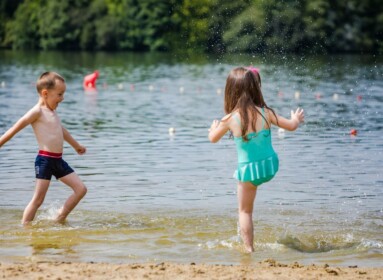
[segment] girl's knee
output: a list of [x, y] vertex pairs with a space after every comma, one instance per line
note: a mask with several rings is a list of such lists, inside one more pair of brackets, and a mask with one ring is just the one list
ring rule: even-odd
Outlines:
[[252, 215], [253, 211], [253, 207], [239, 207], [239, 213], [241, 214]]

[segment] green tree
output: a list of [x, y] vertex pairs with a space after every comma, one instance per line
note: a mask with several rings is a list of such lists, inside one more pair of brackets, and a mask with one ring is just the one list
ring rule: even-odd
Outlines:
[[18, 6], [22, 1], [23, 0], [2, 0], [0, 3], [0, 46], [6, 46], [5, 44], [6, 28], [7, 22], [9, 22], [12, 18]]
[[40, 48], [45, 49], [43, 50], [52, 49], [65, 48], [68, 39], [72, 36], [70, 27], [68, 29], [70, 19], [68, 15], [69, 5], [69, 1], [44, 1], [39, 9], [38, 25], [39, 43]]
[[80, 8], [73, 11], [72, 18], [80, 33], [79, 38], [79, 47], [84, 50], [110, 50], [117, 49], [117, 32], [116, 23], [109, 19], [108, 14], [108, 7], [106, 1], [102, 0], [95, 0], [88, 3]]
[[376, 51], [381, 50], [383, 30], [383, 9], [380, 1], [374, 0], [356, 1], [358, 0], [339, 1], [319, 0], [307, 1], [304, 19], [306, 30], [307, 41], [315, 48], [319, 47], [325, 49], [330, 52], [345, 52]]
[[179, 50], [221, 52], [297, 52], [301, 51], [320, 52], [383, 52], [383, 7], [380, 0], [349, 0], [341, 1], [319, 0], [242, 0], [235, 1], [225, 0], [70, 0], [60, 1], [38, 0], [1, 0], [0, 5], [0, 46], [14, 48], [106, 50], [166, 51]]
[[14, 19], [6, 23], [6, 33], [4, 41], [4, 44], [12, 46], [13, 49], [28, 49], [26, 48], [34, 49], [39, 47], [39, 41], [38, 22], [40, 14], [39, 12], [40, 8], [41, 1], [37, 0], [31, 1], [26, 1], [20, 4], [16, 10]]
[[223, 40], [223, 36], [224, 32], [228, 29], [233, 19], [239, 14], [244, 11], [245, 8], [249, 7], [250, 0], [240, 0], [236, 1], [228, 0], [216, 0], [212, 6], [211, 10], [211, 14], [209, 18], [209, 27], [208, 34], [207, 49], [211, 52], [219, 53], [223, 53], [226, 51], [225, 44]]
[[308, 1], [305, 8], [305, 14], [303, 20], [305, 27], [305, 37], [307, 41], [307, 44], [311, 47], [314, 52], [324, 51], [329, 46], [330, 42], [328, 39], [328, 34], [330, 34], [334, 27], [330, 19], [327, 19], [330, 8], [330, 2], [327, 0], [316, 0], [314, 1]]
[[278, 51], [287, 52], [296, 51], [302, 48], [304, 43], [302, 12], [303, 0], [289, 0], [283, 1], [271, 0], [267, 1], [259, 0], [255, 0], [242, 13], [235, 17], [226, 31], [223, 36], [223, 40], [227, 47], [228, 51], [235, 52], [249, 52]]
[[203, 51], [207, 50], [208, 37], [209, 31], [209, 19], [214, 2], [207, 0], [184, 0], [182, 1], [173, 1], [173, 10], [171, 16], [173, 27], [173, 35], [171, 39], [173, 42], [173, 48], [180, 49], [186, 49], [196, 51]]

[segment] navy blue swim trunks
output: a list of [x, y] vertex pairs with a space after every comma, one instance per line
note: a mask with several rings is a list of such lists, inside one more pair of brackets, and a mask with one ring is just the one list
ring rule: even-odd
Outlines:
[[37, 179], [42, 179], [51, 180], [52, 174], [58, 179], [67, 175], [75, 171], [62, 159], [62, 153], [54, 153], [40, 150], [36, 158], [35, 163], [35, 173]]

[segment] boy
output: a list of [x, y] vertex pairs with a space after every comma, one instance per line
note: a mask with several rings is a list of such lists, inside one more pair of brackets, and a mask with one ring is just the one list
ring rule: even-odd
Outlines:
[[73, 189], [74, 193], [67, 199], [63, 206], [59, 211], [56, 221], [60, 222], [64, 222], [66, 218], [87, 192], [86, 187], [71, 167], [62, 159], [63, 145], [64, 140], [67, 142], [81, 155], [86, 152], [86, 148], [78, 143], [62, 125], [60, 120], [56, 112], [56, 108], [64, 99], [64, 95], [66, 88], [65, 80], [61, 76], [54, 72], [45, 72], [37, 79], [36, 87], [39, 94], [39, 102], [14, 124], [5, 134], [0, 137], [0, 148], [17, 133], [31, 123], [37, 140], [39, 148], [39, 152], [36, 158], [35, 164], [36, 182], [35, 191], [32, 199], [25, 209], [23, 215], [22, 224], [27, 225], [33, 220], [38, 209], [43, 202], [49, 186], [52, 175]]

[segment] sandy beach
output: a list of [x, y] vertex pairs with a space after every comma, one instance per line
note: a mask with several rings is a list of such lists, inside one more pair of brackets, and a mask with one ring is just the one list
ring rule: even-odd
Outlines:
[[383, 279], [383, 268], [366, 268], [354, 266], [350, 267], [339, 267], [326, 265], [311, 265], [303, 266], [298, 263], [286, 264], [282, 264], [272, 260], [266, 260], [256, 264], [248, 266], [242, 265], [211, 265], [191, 263], [187, 264], [165, 263], [120, 264], [98, 263], [52, 262], [46, 262], [0, 263], [1, 277], [5, 279], [53, 279], [57, 280], [64, 279], [173, 279]]

